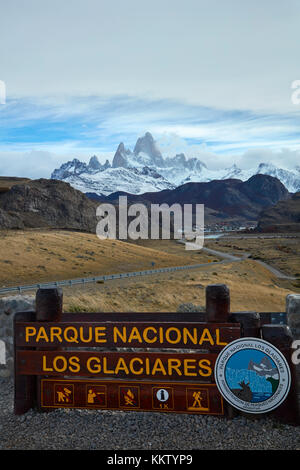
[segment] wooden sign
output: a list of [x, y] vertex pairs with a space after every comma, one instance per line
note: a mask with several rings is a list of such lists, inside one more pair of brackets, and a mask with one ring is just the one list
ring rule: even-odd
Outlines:
[[209, 293], [207, 301], [213, 321], [206, 319], [206, 313], [162, 313], [62, 314], [62, 292], [58, 289], [39, 289], [36, 296], [36, 311], [16, 315], [14, 323], [15, 363], [15, 412], [20, 415], [36, 403], [41, 410], [59, 407], [73, 407], [196, 413], [223, 414], [224, 410], [222, 398], [214, 382], [214, 368], [218, 353], [225, 346], [240, 336], [240, 324], [227, 322], [228, 310], [227, 288], [218, 286], [216, 290], [225, 291], [224, 307], [215, 306], [214, 289]]
[[72, 380], [40, 379], [40, 409], [66, 408], [109, 409], [127, 411], [146, 411], [219, 415], [224, 415], [223, 400], [216, 386], [212, 384], [201, 385], [197, 382], [188, 383], [168, 382], [113, 381]]
[[[240, 312], [230, 313], [230, 299], [228, 286], [221, 284], [206, 286], [206, 311], [198, 313], [163, 312], [141, 313], [63, 313], [62, 290], [57, 288], [39, 289], [36, 294], [36, 312], [18, 312], [14, 318], [15, 375], [14, 410], [16, 414], [21, 414], [36, 406], [41, 411], [62, 408], [109, 409], [127, 411], [151, 411], [234, 416], [236, 412], [228, 402], [223, 400], [214, 376], [215, 365], [222, 350], [241, 337], [263, 338], [276, 346], [289, 360], [291, 349], [291, 340], [286, 329], [278, 325], [264, 325], [261, 329], [259, 313], [253, 312]], [[296, 384], [296, 372], [289, 362], [291, 373], [291, 388], [285, 401], [272, 412], [286, 422], [295, 423], [299, 418], [298, 400]]]
[[162, 348], [199, 349], [220, 350], [229, 343], [240, 337], [240, 327], [233, 324], [223, 324], [168, 322], [105, 322], [61, 322], [57, 323], [43, 322], [20, 322], [16, 324], [15, 338], [17, 346], [38, 347], [50, 347], [54, 346], [69, 347], [104, 347], [109, 348], [113, 347], [132, 348]]
[[61, 351], [16, 351], [16, 366], [19, 374], [24, 375], [74, 376], [91, 377], [141, 378], [176, 380], [197, 380], [201, 382], [214, 382], [213, 369], [218, 354], [195, 353], [133, 352]]

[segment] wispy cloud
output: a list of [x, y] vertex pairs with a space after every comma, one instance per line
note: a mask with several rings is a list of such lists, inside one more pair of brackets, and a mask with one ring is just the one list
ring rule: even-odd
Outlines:
[[[26, 155], [27, 164], [37, 166], [34, 173], [38, 172], [39, 152], [41, 152], [40, 172], [44, 177], [47, 167], [49, 175], [53, 169], [53, 165], [74, 157], [86, 159], [95, 154], [103, 159], [112, 155], [121, 140], [128, 148], [133, 148], [137, 138], [147, 131], [151, 132], [167, 155], [183, 152], [190, 156], [197, 156], [211, 160], [210, 155], [217, 155], [218, 165], [229, 166], [235, 161], [240, 161], [245, 166], [252, 166], [251, 158], [260, 153], [262, 157], [281, 159], [289, 152], [289, 158], [282, 165], [296, 165], [300, 146], [299, 134], [300, 122], [300, 109], [288, 114], [219, 109], [195, 105], [173, 100], [156, 100], [124, 95], [116, 96], [74, 96], [58, 95], [46, 98], [20, 98], [8, 99], [6, 104], [0, 107], [0, 170], [3, 175], [4, 167], [14, 173], [18, 167], [23, 168], [21, 155]], [[282, 149], [288, 149], [284, 154]]]

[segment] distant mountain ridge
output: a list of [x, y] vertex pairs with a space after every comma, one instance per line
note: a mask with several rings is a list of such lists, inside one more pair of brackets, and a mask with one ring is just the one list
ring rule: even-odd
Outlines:
[[187, 204], [204, 204], [207, 216], [206, 219], [222, 220], [231, 219], [240, 219], [256, 221], [259, 213], [263, 210], [271, 207], [279, 201], [283, 201], [290, 198], [290, 194], [283, 184], [277, 178], [267, 175], [258, 174], [251, 177], [246, 182], [236, 179], [216, 180], [208, 182], [196, 183], [187, 183], [176, 188], [166, 190], [150, 192], [146, 192], [142, 194], [133, 194], [118, 191], [107, 196], [96, 196], [92, 194], [86, 194], [90, 197], [96, 199], [100, 202], [109, 202], [116, 205], [120, 195], [127, 196], [128, 203], [157, 204], [165, 203], [169, 205], [176, 204], [182, 205]]
[[138, 138], [133, 151], [126, 148], [122, 141], [119, 145], [110, 164], [108, 159], [104, 164], [100, 163], [97, 156], [92, 156], [88, 164], [75, 158], [63, 164], [52, 172], [51, 178], [68, 182], [75, 188], [85, 193], [93, 193], [107, 196], [117, 191], [124, 191], [131, 194], [142, 194], [146, 192], [159, 191], [166, 189], [173, 189], [186, 183], [197, 182], [207, 182], [215, 180], [238, 179], [246, 182], [252, 175], [261, 174], [272, 176], [279, 179], [292, 194], [300, 190], [300, 167], [290, 170], [279, 168], [270, 163], [260, 163], [257, 168], [246, 170], [241, 169], [235, 165], [229, 168], [217, 170], [210, 170], [205, 163], [196, 157], [187, 158], [184, 153], [177, 154], [173, 157], [164, 157], [151, 133], [147, 132], [143, 137]]
[[259, 215], [258, 220], [258, 230], [261, 231], [291, 232], [289, 231], [300, 232], [300, 192], [296, 193], [290, 198], [286, 200], [279, 200], [277, 203], [267, 210], [263, 210]]

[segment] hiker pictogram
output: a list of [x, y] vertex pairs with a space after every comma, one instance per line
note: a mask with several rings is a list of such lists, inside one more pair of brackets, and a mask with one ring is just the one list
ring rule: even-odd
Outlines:
[[208, 392], [206, 389], [187, 389], [187, 408], [188, 410], [199, 411], [209, 411]]

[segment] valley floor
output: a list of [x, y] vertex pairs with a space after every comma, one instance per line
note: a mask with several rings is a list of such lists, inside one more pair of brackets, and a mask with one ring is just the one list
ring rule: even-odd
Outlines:
[[112, 281], [106, 281], [102, 284], [87, 284], [64, 288], [64, 311], [101, 311], [105, 312], [120, 311], [176, 311], [181, 303], [191, 303], [203, 307], [205, 303], [205, 287], [210, 284], [224, 283], [229, 286], [231, 293], [231, 310], [285, 311], [285, 299], [287, 294], [300, 291], [298, 280], [280, 279], [268, 269], [257, 262], [257, 257], [296, 277], [300, 271], [299, 238], [228, 237], [215, 240], [206, 240], [205, 247], [232, 254], [242, 257], [243, 253], [251, 253], [251, 258], [240, 261], [226, 261], [222, 263], [215, 263], [221, 258], [203, 251], [186, 251], [184, 245], [171, 240], [150, 240], [133, 243], [110, 240], [100, 240], [92, 234], [54, 230], [31, 230], [27, 231], [0, 231], [0, 283], [1, 287], [100, 275], [172, 266], [179, 266], [206, 263], [201, 268]]
[[227, 284], [230, 289], [231, 297], [231, 311], [271, 311], [276, 312], [285, 311], [285, 299], [287, 295], [293, 292], [291, 289], [278, 286], [272, 274], [266, 269], [253, 261], [246, 261], [222, 264], [217, 264], [189, 271], [151, 275], [139, 279], [135, 278], [113, 281], [109, 281], [102, 285], [88, 284], [81, 286], [64, 288], [64, 311], [98, 311], [107, 312], [120, 311], [151, 312], [176, 311], [181, 304], [188, 303], [203, 307], [205, 306], [205, 287], [210, 284], [221, 283]]

